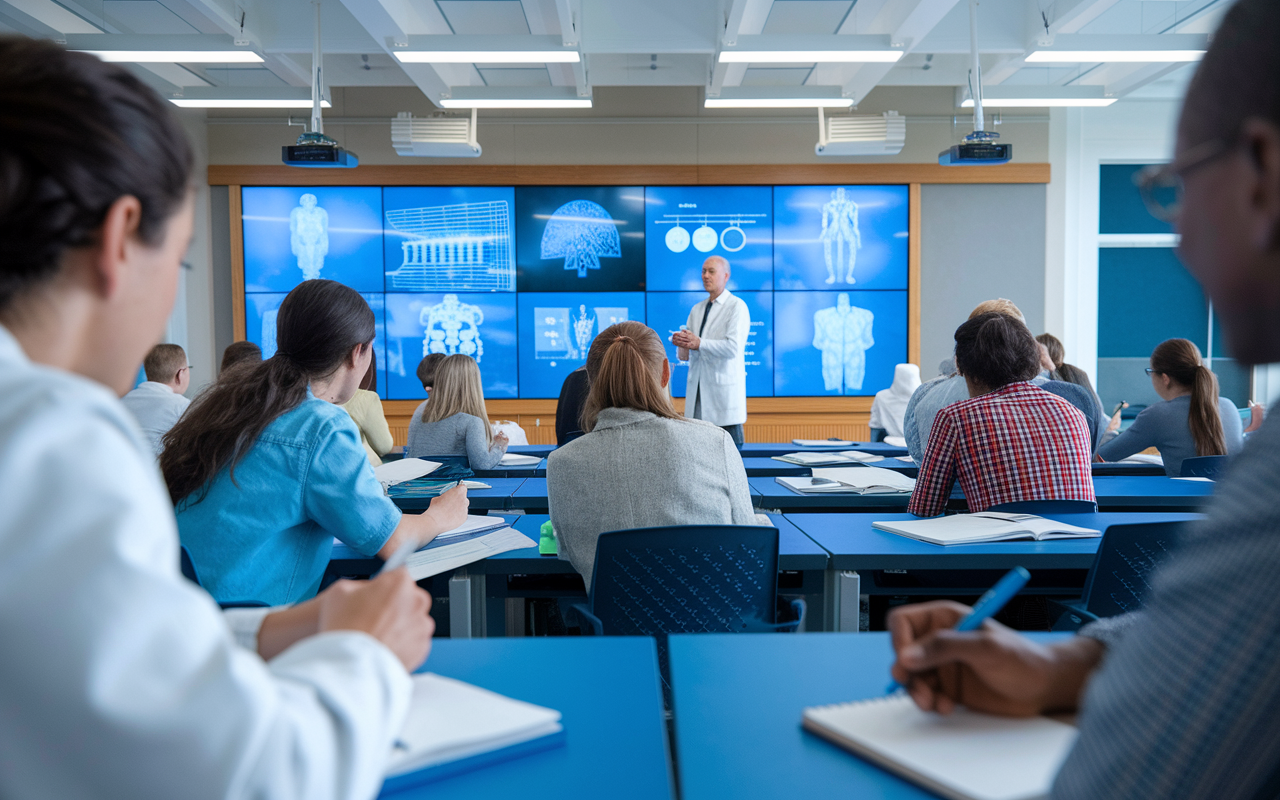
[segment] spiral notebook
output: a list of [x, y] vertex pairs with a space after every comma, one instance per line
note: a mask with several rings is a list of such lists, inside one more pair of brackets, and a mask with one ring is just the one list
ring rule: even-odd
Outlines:
[[919, 710], [907, 695], [902, 693], [864, 701], [808, 708], [803, 711], [803, 728], [943, 797], [955, 800], [1032, 800], [1049, 796], [1053, 780], [1078, 735], [1074, 727], [1045, 717], [1006, 718], [972, 712], [962, 708], [946, 716]]

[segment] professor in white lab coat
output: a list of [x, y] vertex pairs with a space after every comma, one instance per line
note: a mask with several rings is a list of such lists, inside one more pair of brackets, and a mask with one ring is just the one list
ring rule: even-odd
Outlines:
[[685, 416], [710, 422], [726, 430], [740, 449], [744, 441], [742, 424], [746, 421], [745, 351], [750, 325], [749, 311], [744, 301], [726, 289], [730, 274], [730, 263], [721, 256], [711, 256], [703, 262], [702, 279], [709, 296], [694, 306], [685, 325], [671, 337], [681, 360], [689, 360], [689, 369], [685, 401]]

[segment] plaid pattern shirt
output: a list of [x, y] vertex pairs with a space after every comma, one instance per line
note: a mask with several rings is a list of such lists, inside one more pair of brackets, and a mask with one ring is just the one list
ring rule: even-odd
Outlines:
[[1085, 417], [1067, 401], [1025, 382], [1018, 382], [982, 396], [954, 403], [942, 409], [935, 418], [908, 511], [919, 516], [935, 516], [943, 511], [958, 478], [971, 511], [980, 511], [1001, 503], [1043, 499], [1095, 501], [1091, 472], [1091, 439]]

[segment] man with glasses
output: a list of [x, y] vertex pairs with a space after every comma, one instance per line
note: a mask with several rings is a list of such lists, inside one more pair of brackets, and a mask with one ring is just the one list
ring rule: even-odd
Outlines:
[[[1272, 418], [1252, 437], [1220, 482], [1206, 521], [1195, 525], [1154, 579], [1144, 610], [1092, 624], [1074, 638], [1045, 647], [990, 621], [977, 633], [951, 631], [966, 609], [949, 602], [899, 608], [888, 620], [898, 658], [892, 672], [922, 708], [949, 712], [958, 704], [993, 713], [1024, 715], [1079, 709], [1080, 739], [1059, 773], [1053, 792], [1054, 800], [1114, 798], [1271, 798], [1280, 796], [1280, 425]], [[1280, 46], [1280, 4], [1274, 0], [1240, 0], [1227, 14], [1188, 91], [1178, 130], [1177, 156], [1172, 163], [1143, 177], [1143, 193], [1155, 214], [1174, 221], [1181, 236], [1180, 256], [1213, 300], [1234, 357], [1249, 365], [1280, 361]]]
[[191, 402], [184, 396], [190, 384], [190, 368], [184, 349], [177, 344], [162, 343], [152, 348], [144, 359], [143, 366], [147, 379], [123, 397], [122, 402], [134, 417], [158, 458], [163, 449], [163, 436], [177, 423]]

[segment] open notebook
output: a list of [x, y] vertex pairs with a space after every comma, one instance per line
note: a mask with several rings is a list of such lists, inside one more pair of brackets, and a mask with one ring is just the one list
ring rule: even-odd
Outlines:
[[802, 494], [827, 493], [888, 494], [911, 493], [914, 489], [916, 481], [895, 471], [874, 467], [847, 467], [843, 468], [816, 468], [812, 470], [812, 477], [776, 477], [776, 482]]
[[848, 447], [854, 444], [854, 442], [845, 440], [835, 439], [818, 439], [814, 440], [808, 439], [793, 439], [791, 443], [797, 446], [814, 447]]
[[873, 522], [873, 528], [938, 545], [964, 544], [1031, 539], [1039, 541], [1062, 538], [1092, 538], [1102, 536], [1099, 530], [1070, 525], [1030, 514], [987, 511], [917, 520]]
[[429, 474], [440, 466], [440, 463], [418, 458], [405, 458], [399, 460], [387, 462], [374, 468], [375, 476], [385, 489], [397, 484], [422, 477]]
[[542, 459], [536, 456], [511, 453], [505, 453], [499, 462], [501, 466], [535, 466], [539, 464]]
[[834, 465], [857, 463], [873, 463], [883, 460], [884, 456], [854, 450], [846, 451], [824, 452], [805, 452], [791, 453], [780, 456], [773, 456], [772, 459], [803, 466]]
[[466, 522], [453, 530], [440, 534], [423, 548], [410, 555], [406, 561], [410, 576], [416, 581], [511, 550], [536, 547], [537, 543], [509, 526], [508, 521], [501, 517], [469, 515]]
[[904, 692], [861, 702], [806, 708], [803, 713], [802, 727], [904, 778], [952, 800], [1031, 800], [1048, 796], [1054, 778], [1076, 738], [1076, 728], [1044, 717], [1016, 719], [980, 714], [961, 708], [946, 716], [919, 710]]
[[515, 700], [460, 681], [430, 673], [413, 675], [413, 693], [406, 721], [389, 759], [383, 791], [397, 791], [563, 744], [564, 736], [558, 711]]

